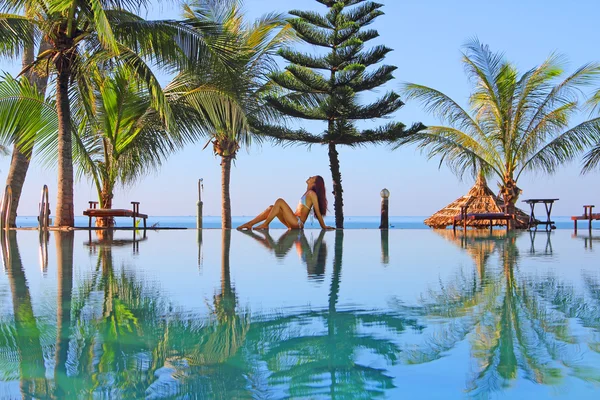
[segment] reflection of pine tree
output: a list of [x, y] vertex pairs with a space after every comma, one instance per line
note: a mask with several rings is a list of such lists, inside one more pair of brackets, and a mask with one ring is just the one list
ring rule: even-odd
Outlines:
[[[310, 398], [324, 396], [339, 398], [371, 398], [385, 395], [385, 391], [394, 387], [393, 378], [387, 374], [385, 369], [362, 364], [357, 360], [359, 353], [368, 352], [377, 356], [385, 364], [396, 364], [399, 347], [393, 342], [368, 332], [373, 326], [400, 334], [408, 326], [415, 326], [416, 321], [402, 316], [379, 313], [338, 310], [338, 300], [342, 275], [343, 231], [336, 231], [335, 250], [328, 308], [324, 310], [310, 311], [289, 315], [281, 315], [253, 323], [247, 341], [250, 351], [256, 352], [260, 360], [266, 361], [270, 374], [268, 379], [269, 385], [283, 386], [291, 397]], [[315, 332], [316, 325], [322, 327], [320, 332]]]
[[[437, 332], [418, 349], [408, 352], [407, 362], [420, 363], [435, 360], [466, 338], [470, 339], [475, 371], [467, 388], [474, 396], [483, 396], [506, 387], [520, 375], [535, 383], [551, 385], [558, 383], [568, 374], [587, 380], [594, 376], [598, 377], [599, 371], [592, 371], [578, 362], [580, 356], [576, 338], [570, 333], [569, 318], [578, 318], [585, 322], [585, 309], [576, 305], [583, 303], [572, 287], [554, 278], [547, 278], [542, 280], [516, 275], [519, 259], [516, 236], [510, 234], [499, 241], [497, 237], [491, 238], [499, 249], [501, 268], [490, 274], [489, 266], [478, 265], [478, 271], [488, 271], [475, 290], [469, 279], [463, 276], [453, 284], [445, 284], [441, 291], [430, 296], [434, 301], [426, 301], [425, 309], [429, 317], [444, 316], [450, 320], [442, 330]], [[562, 309], [556, 306], [556, 302], [572, 305]], [[478, 240], [469, 244], [478, 246]], [[487, 254], [483, 259], [488, 260]]]

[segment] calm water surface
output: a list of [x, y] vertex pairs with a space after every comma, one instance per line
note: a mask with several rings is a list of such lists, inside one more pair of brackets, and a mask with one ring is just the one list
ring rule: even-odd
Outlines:
[[37, 231], [13, 231], [2, 237], [3, 271], [0, 277], [0, 398], [298, 398], [302, 399], [327, 398], [560, 398], [599, 399], [600, 391], [600, 234], [574, 236], [567, 230], [543, 233], [468, 232], [467, 236], [429, 230], [367, 230], [248, 233], [207, 230], [202, 232], [180, 231], [119, 232], [50, 233], [49, 237], [40, 237]]

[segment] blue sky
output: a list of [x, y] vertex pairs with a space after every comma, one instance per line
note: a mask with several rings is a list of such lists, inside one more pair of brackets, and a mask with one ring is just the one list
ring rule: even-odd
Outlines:
[[[398, 67], [394, 79], [385, 88], [397, 90], [402, 82], [412, 82], [435, 87], [466, 106], [470, 88], [461, 64], [461, 46], [475, 36], [496, 51], [501, 51], [523, 71], [538, 65], [552, 52], [559, 52], [568, 58], [570, 71], [585, 63], [600, 60], [597, 41], [597, 17], [600, 13], [600, 3], [592, 0], [573, 2], [546, 0], [472, 1], [421, 0], [417, 1], [381, 0], [386, 14], [376, 20], [373, 26], [381, 35], [370, 44], [384, 43], [395, 50], [384, 61]], [[465, 193], [473, 183], [468, 177], [462, 183], [444, 166], [439, 170], [437, 160], [428, 160], [412, 146], [393, 151], [383, 146], [355, 149], [339, 148], [346, 215], [378, 215], [380, 202], [379, 191], [386, 186], [391, 192], [390, 215], [423, 216], [429, 215]], [[265, 144], [241, 151], [232, 170], [231, 183], [232, 215], [255, 215], [280, 196], [294, 206], [304, 191], [306, 177], [317, 174], [323, 175], [329, 192], [331, 181], [326, 148], [278, 147]], [[197, 198], [197, 179], [204, 178], [204, 215], [220, 215], [220, 161], [200, 142], [171, 157], [161, 170], [146, 177], [131, 188], [119, 189], [113, 202], [114, 207], [127, 207], [130, 201], [141, 201], [141, 210], [152, 215], [194, 215]], [[600, 203], [599, 171], [582, 177], [579, 161], [564, 167], [556, 175], [529, 174], [521, 177], [519, 185], [523, 190], [522, 199], [536, 197], [556, 197], [561, 199], [555, 204], [554, 215], [573, 215], [581, 212], [581, 204]], [[56, 171], [43, 169], [34, 162], [27, 179], [18, 215], [36, 215], [41, 186], [48, 183], [52, 204], [56, 203]], [[313, 0], [245, 0], [245, 8], [250, 19], [271, 11], [286, 12], [291, 9], [324, 10], [323, 6]], [[419, 104], [408, 103], [392, 117], [407, 124], [419, 121], [428, 124], [438, 123], [433, 117], [423, 112]], [[96, 192], [89, 181], [77, 182], [75, 193], [76, 216], [86, 207], [88, 200], [96, 200]], [[178, 7], [171, 2], [158, 5], [148, 12], [147, 19], [176, 18], [179, 14]], [[0, 70], [18, 74], [18, 62], [0, 61]], [[9, 167], [10, 156], [0, 158], [0, 179], [4, 181]], [[325, 126], [311, 124], [309, 128], [321, 131]], [[330, 211], [333, 215], [333, 197], [329, 194]], [[496, 182], [489, 182], [491, 189], [497, 190]], [[166, 84], [169, 77], [161, 76]]]

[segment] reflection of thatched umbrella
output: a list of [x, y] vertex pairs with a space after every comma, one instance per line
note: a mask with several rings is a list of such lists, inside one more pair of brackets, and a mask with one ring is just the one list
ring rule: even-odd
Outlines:
[[497, 230], [490, 232], [487, 230], [473, 230], [468, 232], [464, 235], [456, 235], [452, 230], [436, 230], [436, 232], [448, 240], [465, 249], [472, 259], [477, 267], [481, 279], [484, 279], [484, 273], [488, 258], [495, 250], [497, 241], [506, 239], [506, 232], [501, 230]]
[[[448, 205], [424, 221], [425, 224], [433, 228], [445, 228], [453, 224], [453, 220], [455, 216], [460, 214], [462, 206], [468, 205], [468, 213], [499, 213], [504, 212], [504, 204], [503, 200], [495, 195], [487, 185], [485, 178], [480, 175], [475, 184], [466, 195], [461, 197]], [[516, 211], [516, 228], [521, 229], [525, 229], [528, 225], [529, 215], [517, 208]], [[467, 226], [485, 228], [489, 227], [489, 220], [480, 220], [478, 221], [468, 221]], [[492, 225], [506, 225], [506, 222], [502, 220], [494, 220]]]

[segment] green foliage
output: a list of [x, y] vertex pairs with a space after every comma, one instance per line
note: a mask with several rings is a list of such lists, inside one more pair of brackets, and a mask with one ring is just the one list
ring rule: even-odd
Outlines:
[[45, 100], [43, 96], [39, 94], [36, 87], [30, 84], [28, 80], [24, 78], [16, 79], [9, 75], [5, 75], [0, 80], [0, 143], [4, 145], [17, 142], [22, 146], [22, 149], [26, 154], [32, 152], [33, 138], [37, 138], [42, 143], [47, 143], [57, 136], [58, 125], [54, 104], [49, 100]]
[[335, 145], [357, 146], [372, 143], [388, 143], [420, 130], [422, 126], [417, 124], [408, 129], [398, 121], [378, 128], [360, 131], [355, 125], [356, 120], [368, 120], [387, 117], [399, 109], [404, 104], [393, 90], [368, 105], [359, 105], [359, 95], [363, 92], [376, 89], [394, 78], [392, 74], [396, 67], [384, 65], [374, 69], [369, 68], [382, 61], [391, 49], [381, 45], [365, 50], [366, 43], [378, 36], [377, 30], [364, 29], [383, 13], [381, 4], [363, 0], [333, 1], [316, 0], [328, 8], [325, 14], [309, 11], [290, 10], [289, 23], [301, 41], [325, 49], [321, 54], [305, 54], [289, 48], [281, 49], [278, 54], [290, 63], [285, 70], [271, 73], [274, 90], [266, 96], [267, 103], [284, 116], [295, 118], [327, 122], [327, 127], [322, 134], [312, 134], [302, 129], [294, 130], [259, 120], [250, 121], [256, 130], [280, 143], [294, 143], [311, 145], [316, 143], [330, 145], [330, 161], [334, 184], [336, 227], [343, 228], [343, 222], [341, 177]]
[[[361, 30], [382, 14], [382, 4], [362, 1], [320, 2], [330, 8], [324, 16], [312, 11], [289, 11], [294, 17], [289, 22], [301, 40], [328, 49], [323, 55], [307, 55], [289, 48], [281, 49], [278, 54], [290, 63], [284, 71], [271, 73], [271, 78], [279, 90], [267, 97], [268, 103], [283, 114], [291, 117], [330, 122], [327, 129], [321, 136], [321, 144], [331, 143], [352, 145], [357, 144], [384, 142], [406, 135], [405, 129], [399, 129], [400, 125], [395, 123], [392, 130], [382, 129], [369, 130], [368, 138], [355, 128], [352, 121], [356, 120], [382, 118], [394, 112], [403, 105], [397, 94], [390, 92], [369, 105], [359, 106], [357, 97], [361, 92], [375, 89], [394, 78], [392, 74], [396, 67], [382, 66], [372, 71], [367, 68], [380, 62], [391, 49], [380, 45], [368, 50], [364, 48], [365, 43], [379, 35], [373, 30]], [[272, 135], [279, 141], [302, 142], [304, 137], [310, 135], [309, 143], [314, 143], [313, 136], [303, 131], [294, 131], [280, 127], [258, 124], [258, 128], [267, 135]], [[318, 102], [306, 101], [309, 96], [318, 97]], [[415, 126], [407, 132], [417, 131], [420, 126]]]
[[505, 60], [502, 54], [491, 52], [488, 47], [475, 40], [467, 45], [463, 60], [468, 75], [474, 86], [469, 101], [470, 111], [464, 109], [448, 96], [432, 88], [411, 83], [404, 86], [404, 92], [408, 98], [421, 101], [427, 110], [448, 125], [432, 126], [423, 131], [407, 137], [398, 142], [398, 146], [409, 143], [415, 143], [431, 157], [440, 156], [440, 165], [443, 161], [460, 177], [469, 172], [475, 176], [481, 171], [487, 175], [494, 174], [505, 184], [510, 181], [516, 182], [524, 171], [538, 171], [552, 173], [562, 164], [572, 159], [586, 148], [600, 141], [599, 118], [591, 119], [569, 128], [572, 117], [580, 108], [579, 92], [594, 81], [600, 73], [600, 66], [596, 64], [586, 64], [564, 78], [563, 59], [553, 54], [539, 66], [520, 74], [512, 63]]
[[[263, 100], [264, 92], [268, 91], [266, 74], [274, 67], [273, 54], [285, 43], [291, 39], [289, 28], [281, 14], [268, 14], [251, 23], [246, 22], [241, 7], [241, 1], [232, 0], [224, 3], [209, 3], [197, 2], [185, 7], [185, 18], [191, 26], [213, 25], [221, 27], [223, 36], [217, 39], [227, 45], [233, 55], [228, 66], [202, 63], [180, 73], [169, 86], [170, 91], [182, 93], [182, 100], [198, 111], [208, 124], [207, 133], [215, 145], [215, 154], [234, 157], [240, 145], [250, 145], [254, 133], [248, 122], [249, 118], [270, 118], [274, 116], [265, 105]], [[215, 47], [214, 38], [206, 38], [211, 47]]]
[[[600, 140], [597, 140], [592, 146], [588, 152], [584, 155], [583, 160], [583, 167], [582, 172], [587, 173], [597, 169], [600, 164]], [[588, 105], [591, 109], [592, 112], [596, 112], [600, 111], [600, 90], [599, 90], [593, 94], [588, 101]], [[595, 129], [600, 132], [600, 120], [595, 125]]]

